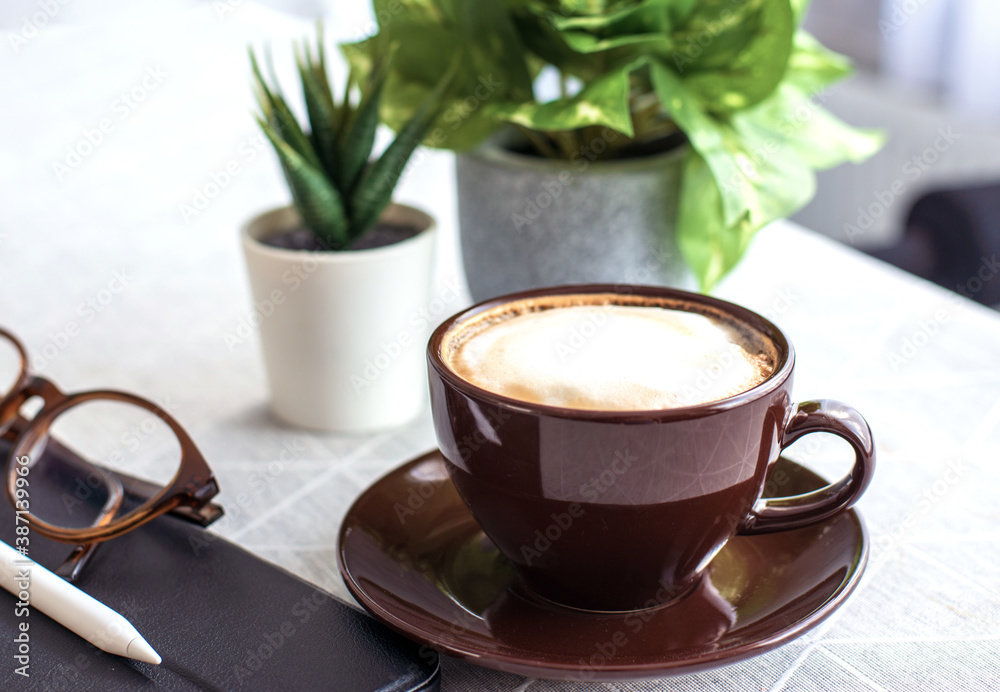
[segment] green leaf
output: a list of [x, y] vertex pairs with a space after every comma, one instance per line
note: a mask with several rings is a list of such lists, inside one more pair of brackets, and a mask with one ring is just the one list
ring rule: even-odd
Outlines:
[[671, 26], [679, 25], [682, 21], [690, 15], [703, 0], [668, 0], [667, 5], [667, 9], [668, 19]]
[[673, 44], [672, 40], [667, 36], [654, 34], [636, 34], [603, 38], [596, 37], [589, 33], [568, 31], [563, 33], [563, 37], [569, 47], [581, 53], [592, 53], [610, 50], [616, 48], [636, 46], [644, 46], [650, 50], [669, 51]]
[[549, 15], [554, 26], [563, 31], [581, 30], [598, 35], [617, 35], [664, 32], [668, 27], [669, 16], [667, 10], [669, 5], [674, 4], [673, 0], [642, 0], [637, 3], [630, 4], [616, 10], [579, 15], [563, 16], [556, 14]]
[[853, 128], [834, 116], [792, 83], [781, 84], [773, 96], [750, 111], [744, 116], [733, 119], [742, 137], [746, 139], [765, 139], [771, 148], [774, 141], [780, 141], [782, 149], [793, 151], [798, 159], [814, 169], [826, 169], [847, 161], [857, 163], [866, 159], [879, 150], [885, 141], [884, 134], [878, 131]]
[[794, 41], [794, 50], [790, 58], [786, 76], [784, 82], [796, 85], [806, 93], [815, 94], [832, 84], [850, 75], [852, 71], [849, 61], [844, 57], [827, 49], [808, 33], [802, 30], [796, 33]]
[[769, 222], [793, 213], [810, 200], [815, 190], [815, 169], [863, 159], [878, 150], [882, 140], [880, 134], [852, 129], [829, 114], [803, 91], [800, 85], [816, 83], [818, 77], [809, 70], [825, 71], [825, 67], [810, 60], [792, 60], [785, 80], [766, 101], [722, 119], [703, 110], [696, 96], [666, 66], [654, 64], [650, 71], [661, 101], [688, 136], [692, 150], [685, 165], [677, 224], [678, 242], [685, 259], [695, 271], [704, 290], [708, 290], [738, 261], [754, 233]]
[[315, 57], [311, 57], [313, 75], [315, 80], [322, 91], [323, 99], [332, 104], [334, 114], [336, 119], [338, 109], [333, 94], [332, 87], [326, 62], [325, 33], [322, 21], [318, 20], [316, 24], [317, 28], [316, 49]]
[[349, 127], [345, 127], [343, 138], [342, 188], [350, 200], [370, 158], [374, 147], [379, 121], [379, 112], [387, 71], [387, 67], [391, 60], [394, 49], [390, 49], [389, 55], [383, 57], [370, 78], [371, 84], [367, 92], [363, 96]]
[[769, 95], [782, 79], [792, 49], [795, 26], [790, 0], [749, 0], [734, 10], [729, 0], [704, 0], [681, 31], [674, 32], [675, 47], [672, 57], [675, 70], [682, 76], [688, 89], [695, 93], [709, 111], [723, 113], [738, 111], [758, 103]]
[[486, 108], [489, 114], [499, 119], [539, 131], [571, 130], [592, 125], [609, 127], [630, 137], [634, 135], [629, 98], [631, 89], [630, 74], [643, 66], [644, 61], [640, 60], [625, 65], [590, 83], [574, 96], [545, 103], [529, 102], [522, 103], [514, 102], [491, 104]]
[[277, 132], [264, 121], [259, 119], [260, 126], [276, 151], [297, 208], [305, 224], [328, 249], [339, 249], [349, 244], [348, 225], [343, 202], [339, 194], [320, 168], [308, 161], [279, 136]]
[[[677, 239], [683, 255], [698, 277], [703, 290], [708, 290], [739, 261], [754, 234], [767, 223], [791, 214], [809, 201], [815, 192], [815, 176], [809, 165], [792, 149], [776, 144], [764, 129], [753, 131], [747, 128], [740, 132], [728, 132], [726, 138], [734, 157], [749, 163], [746, 173], [737, 178], [720, 180], [703, 157], [696, 150], [689, 154], [683, 175], [677, 225]], [[745, 204], [735, 219], [727, 220], [722, 213], [721, 194], [728, 189], [738, 189], [745, 197]]]
[[545, 4], [553, 11], [565, 16], [576, 15], [614, 15], [637, 4], [637, 0], [538, 0]]
[[584, 14], [565, 15], [552, 11], [552, 7], [541, 2], [513, 3], [512, 16], [525, 47], [563, 73], [589, 82], [626, 63], [642, 56], [668, 54], [673, 44], [669, 32], [677, 4], [676, 0], [642, 0], [607, 8], [596, 13], [594, 8], [586, 8]]
[[752, 228], [746, 214], [730, 225], [725, 222], [722, 211], [722, 202], [714, 176], [702, 157], [696, 151], [690, 150], [684, 164], [676, 227], [677, 242], [683, 258], [696, 276], [702, 291], [707, 292], [739, 261], [752, 233]]
[[[699, 100], [669, 68], [657, 61], [650, 64], [651, 80], [664, 108], [687, 135], [691, 145], [705, 160], [717, 180], [742, 180], [741, 161], [730, 141], [732, 135], [721, 122], [705, 112]], [[743, 192], [740, 188], [727, 187], [723, 190], [722, 199], [723, 217], [727, 225], [734, 223], [743, 216], [746, 208]]]
[[794, 14], [796, 25], [799, 25], [802, 21], [809, 6], [811, 0], [791, 0], [791, 4]]
[[381, 13], [388, 19], [380, 28], [379, 40], [371, 39], [343, 46], [344, 53], [364, 84], [377, 63], [380, 41], [396, 43], [399, 47], [384, 89], [380, 112], [383, 121], [397, 133], [420, 107], [449, 67], [453, 56], [462, 55], [463, 59], [435, 124], [429, 132], [428, 145], [460, 150], [476, 146], [501, 124], [486, 114], [483, 105], [504, 100], [532, 101], [532, 77], [518, 33], [500, 0], [401, 0], [403, 11]]
[[543, 66], [547, 64], [557, 65], [564, 70], [567, 63], [575, 57], [576, 53], [566, 45], [561, 32], [553, 26], [551, 22], [526, 9], [513, 9], [511, 13], [511, 21], [520, 39], [525, 50], [530, 53], [529, 58], [539, 58]]
[[391, 199], [392, 193], [411, 156], [432, 125], [439, 111], [442, 98], [454, 79], [459, 62], [456, 58], [414, 115], [402, 128], [377, 161], [365, 169], [351, 200], [352, 215], [350, 233], [352, 239], [359, 238], [374, 225]]
[[533, 65], [536, 74], [547, 64], [557, 66], [562, 73], [588, 80], [600, 74], [603, 66], [595, 56], [580, 53], [567, 45], [563, 32], [555, 27], [544, 14], [538, 14], [536, 10], [512, 11], [511, 19], [527, 54], [526, 61]]
[[817, 169], [829, 168], [845, 161], [862, 162], [880, 149], [885, 139], [884, 134], [878, 131], [852, 128], [831, 114], [811, 97], [827, 86], [850, 73], [849, 65], [842, 57], [825, 49], [805, 32], [799, 32], [784, 80], [771, 97], [734, 121], [743, 128], [766, 129], [769, 136], [780, 140], [810, 166]]
[[337, 166], [340, 154], [336, 136], [336, 126], [337, 110], [332, 97], [327, 76], [320, 71], [321, 57], [314, 61], [309, 54], [307, 45], [303, 50], [303, 54], [296, 56], [296, 61], [308, 114], [311, 132], [311, 140], [324, 170], [331, 177], [337, 181], [339, 172]]
[[304, 159], [317, 168], [321, 168], [322, 164], [312, 144], [301, 128], [284, 99], [277, 91], [271, 89], [262, 75], [254, 53], [251, 49], [250, 55], [253, 74], [255, 78], [258, 91], [258, 96], [264, 116], [276, 135], [285, 142]]
[[[520, 38], [501, 0], [452, 0], [456, 10], [456, 29], [462, 40], [458, 54], [466, 57], [479, 76], [502, 65], [505, 80], [510, 86], [511, 90], [530, 97], [532, 88], [532, 76], [523, 57], [524, 48]], [[498, 66], [498, 57], [503, 61]]]

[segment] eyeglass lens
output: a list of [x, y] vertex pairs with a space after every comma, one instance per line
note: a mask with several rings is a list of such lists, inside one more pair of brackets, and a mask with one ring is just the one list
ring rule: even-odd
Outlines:
[[77, 404], [59, 414], [53, 421], [47, 433], [30, 452], [31, 513], [42, 521], [69, 528], [87, 527], [94, 522], [108, 496], [109, 479], [100, 469], [87, 467], [67, 468], [62, 444], [81, 458], [98, 466], [166, 486], [181, 464], [181, 445], [167, 423], [153, 412], [131, 403], [107, 399], [96, 399]]

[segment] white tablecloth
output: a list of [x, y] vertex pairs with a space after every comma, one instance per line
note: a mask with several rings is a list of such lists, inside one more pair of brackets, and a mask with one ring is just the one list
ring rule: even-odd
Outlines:
[[[59, 6], [56, 18], [25, 32], [36, 6], [19, 2], [0, 19], [8, 33], [0, 50], [4, 104], [0, 114], [0, 323], [21, 335], [43, 373], [70, 390], [107, 386], [131, 390], [170, 405], [217, 471], [228, 513], [215, 529], [259, 554], [349, 600], [334, 560], [339, 522], [354, 497], [374, 479], [435, 444], [428, 413], [399, 431], [366, 437], [322, 436], [281, 427], [267, 412], [264, 374], [258, 341], [225, 342], [251, 310], [237, 227], [257, 211], [286, 202], [288, 196], [274, 160], [254, 126], [245, 46], [272, 40], [282, 73], [288, 75], [290, 39], [309, 34], [310, 23], [239, 0], [193, 4], [183, 11], [160, 9], [154, 18], [129, 14], [94, 22], [82, 1]], [[879, 470], [860, 507], [874, 536], [871, 562], [860, 587], [845, 607], [814, 631], [772, 653], [716, 671], [658, 682], [578, 685], [587, 690], [995, 689], [1000, 686], [1000, 431], [1000, 316], [789, 224], [776, 224], [760, 234], [742, 265], [719, 287], [718, 295], [765, 313], [786, 330], [798, 351], [797, 396], [842, 399], [864, 412], [876, 434]], [[451, 314], [468, 302], [448, 289], [459, 275], [451, 157], [430, 152], [414, 162], [397, 197], [432, 210], [442, 227], [438, 289]], [[577, 686], [521, 679], [445, 658], [443, 689], [542, 690]], [[793, 455], [831, 478], [846, 468], [844, 449], [832, 441], [800, 446]], [[329, 11], [331, 33], [352, 38], [365, 32], [364, 20]]]

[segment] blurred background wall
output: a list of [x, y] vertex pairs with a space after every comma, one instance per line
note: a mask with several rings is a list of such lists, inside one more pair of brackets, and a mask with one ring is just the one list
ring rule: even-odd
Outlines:
[[858, 69], [855, 76], [830, 90], [826, 106], [852, 124], [884, 128], [889, 136], [885, 149], [861, 166], [844, 166], [821, 174], [816, 199], [793, 218], [805, 226], [861, 248], [877, 249], [901, 240], [908, 213], [915, 200], [933, 189], [1000, 183], [1000, 3], [992, 0], [813, 0], [804, 25], [827, 46], [850, 56]]

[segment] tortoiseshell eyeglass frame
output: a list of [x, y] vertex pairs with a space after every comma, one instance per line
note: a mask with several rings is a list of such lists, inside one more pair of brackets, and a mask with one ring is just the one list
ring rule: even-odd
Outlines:
[[[211, 524], [223, 515], [222, 507], [209, 501], [220, 492], [213, 472], [188, 434], [171, 415], [156, 404], [139, 396], [115, 390], [97, 390], [66, 394], [48, 380], [29, 372], [26, 348], [8, 330], [0, 329], [0, 342], [7, 340], [20, 356], [20, 370], [8, 393], [0, 392], [0, 438], [12, 445], [5, 461], [5, 495], [13, 507], [35, 532], [53, 540], [75, 545], [73, 551], [56, 572], [71, 582], [78, 577], [99, 543], [118, 537], [166, 513], [204, 527]], [[164, 487], [92, 463], [50, 437], [49, 430], [56, 418], [74, 406], [93, 401], [114, 401], [143, 408], [159, 418], [171, 429], [180, 444], [181, 458], [177, 472]], [[91, 526], [71, 528], [55, 525], [32, 514], [25, 486], [31, 481], [19, 482], [25, 475], [15, 460], [28, 456], [28, 468], [34, 462], [37, 450], [54, 449], [68, 466], [89, 478], [95, 476], [103, 480], [109, 495]], [[42, 399], [42, 408], [30, 420], [21, 415], [21, 407], [35, 397]], [[141, 498], [141, 504], [130, 511], [120, 514], [126, 497]]]

